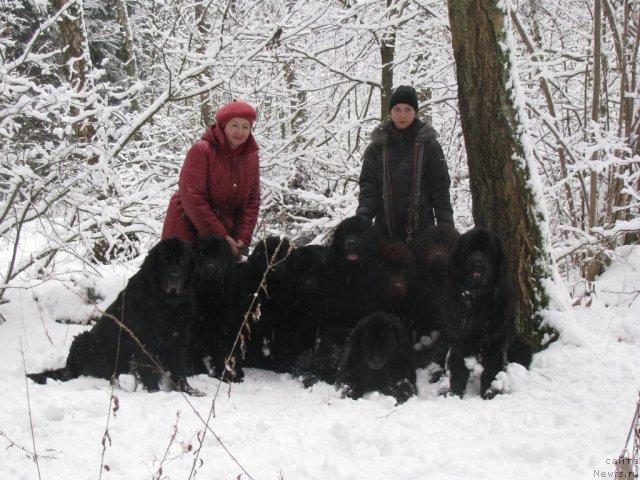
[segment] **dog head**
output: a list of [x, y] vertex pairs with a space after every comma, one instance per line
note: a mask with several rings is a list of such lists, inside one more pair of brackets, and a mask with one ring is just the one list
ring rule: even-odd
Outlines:
[[145, 259], [141, 268], [146, 274], [150, 282], [158, 284], [160, 291], [169, 299], [177, 301], [188, 295], [190, 289], [191, 273], [193, 269], [193, 257], [191, 249], [183, 240], [174, 237], [162, 240], [151, 249]]
[[385, 276], [385, 288], [386, 294], [392, 302], [402, 302], [407, 296], [415, 281], [416, 275], [416, 263], [414, 255], [411, 250], [404, 242], [397, 240], [386, 240], [383, 242], [382, 255], [383, 269]]
[[318, 245], [307, 245], [298, 248], [294, 248], [287, 260], [288, 264], [287, 268], [295, 278], [295, 291], [300, 294], [307, 295], [317, 295], [324, 285], [324, 281], [326, 276], [326, 266], [323, 259], [326, 247]]
[[406, 345], [398, 336], [400, 332], [394, 316], [384, 312], [376, 312], [361, 319], [354, 329], [351, 337], [350, 344], [352, 350], [352, 354], [362, 362], [363, 366], [371, 370], [379, 371], [384, 369], [393, 362], [394, 362], [401, 353], [400, 349], [402, 345]]
[[502, 243], [496, 235], [488, 230], [480, 228], [476, 228], [461, 235], [453, 254], [451, 266], [458, 284], [462, 286], [465, 290], [474, 293], [484, 293], [496, 288], [505, 267], [505, 258]]
[[381, 254], [381, 242], [380, 235], [367, 219], [359, 216], [354, 216], [346, 219], [341, 222], [336, 229], [329, 250], [329, 254], [334, 262], [340, 264], [347, 266], [355, 266], [380, 262]]
[[450, 255], [454, 248], [460, 235], [453, 225], [449, 224], [439, 224], [430, 227], [420, 234], [412, 246], [414, 252], [417, 260], [418, 272], [423, 277], [435, 275], [444, 275], [448, 265]]
[[213, 236], [206, 236], [196, 240], [193, 246], [193, 252], [195, 265], [194, 269], [195, 278], [196, 282], [208, 285], [217, 284], [222, 284], [227, 278], [235, 260], [230, 247], [227, 241], [219, 237]]

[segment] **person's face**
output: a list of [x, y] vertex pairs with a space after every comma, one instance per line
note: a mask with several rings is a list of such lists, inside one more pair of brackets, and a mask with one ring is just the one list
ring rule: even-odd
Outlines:
[[401, 130], [406, 128], [410, 126], [414, 120], [416, 116], [416, 112], [410, 105], [402, 103], [398, 103], [390, 110], [390, 115], [396, 129]]
[[232, 149], [236, 149], [246, 142], [251, 132], [251, 123], [246, 119], [238, 117], [234, 117], [228, 121], [224, 127], [224, 133], [228, 144]]

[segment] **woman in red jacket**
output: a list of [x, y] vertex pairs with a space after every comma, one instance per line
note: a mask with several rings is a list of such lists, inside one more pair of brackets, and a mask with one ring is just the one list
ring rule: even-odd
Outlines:
[[163, 228], [162, 238], [178, 237], [190, 242], [198, 237], [213, 235], [226, 239], [236, 256], [249, 245], [257, 221], [260, 203], [260, 186], [258, 146], [251, 132], [257, 116], [256, 110], [246, 102], [234, 101], [220, 108], [216, 115], [216, 123], [207, 129], [199, 142], [192, 146], [188, 152], [180, 174], [178, 191], [171, 197]]

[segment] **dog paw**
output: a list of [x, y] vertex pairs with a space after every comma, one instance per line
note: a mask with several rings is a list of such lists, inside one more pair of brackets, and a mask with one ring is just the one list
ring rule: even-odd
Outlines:
[[188, 388], [190, 389], [185, 389], [184, 392], [185, 393], [191, 396], [196, 397], [203, 397], [207, 394], [195, 388]]
[[492, 399], [496, 396], [503, 393], [502, 391], [497, 389], [492, 388], [488, 388], [482, 395], [482, 399], [488, 400]]
[[184, 393], [191, 396], [198, 397], [202, 397], [206, 395], [206, 394], [195, 388], [190, 385], [186, 379], [181, 379], [176, 382], [176, 390]]
[[453, 397], [462, 398], [464, 394], [464, 392], [460, 392], [454, 391], [449, 388], [442, 388], [444, 389], [440, 389], [438, 393], [439, 395], [444, 397], [449, 398]]
[[399, 405], [406, 402], [406, 401], [417, 393], [414, 385], [407, 379], [403, 379], [397, 383], [393, 390], [392, 394], [396, 399], [396, 405]]

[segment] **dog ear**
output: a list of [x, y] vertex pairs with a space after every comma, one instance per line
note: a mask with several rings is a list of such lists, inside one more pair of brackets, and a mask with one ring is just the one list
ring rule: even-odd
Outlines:
[[156, 243], [149, 251], [143, 261], [143, 265], [147, 264], [150, 265], [156, 265], [158, 260], [160, 256], [158, 252], [159, 252], [161, 245], [163, 241], [159, 241], [161, 242]]

